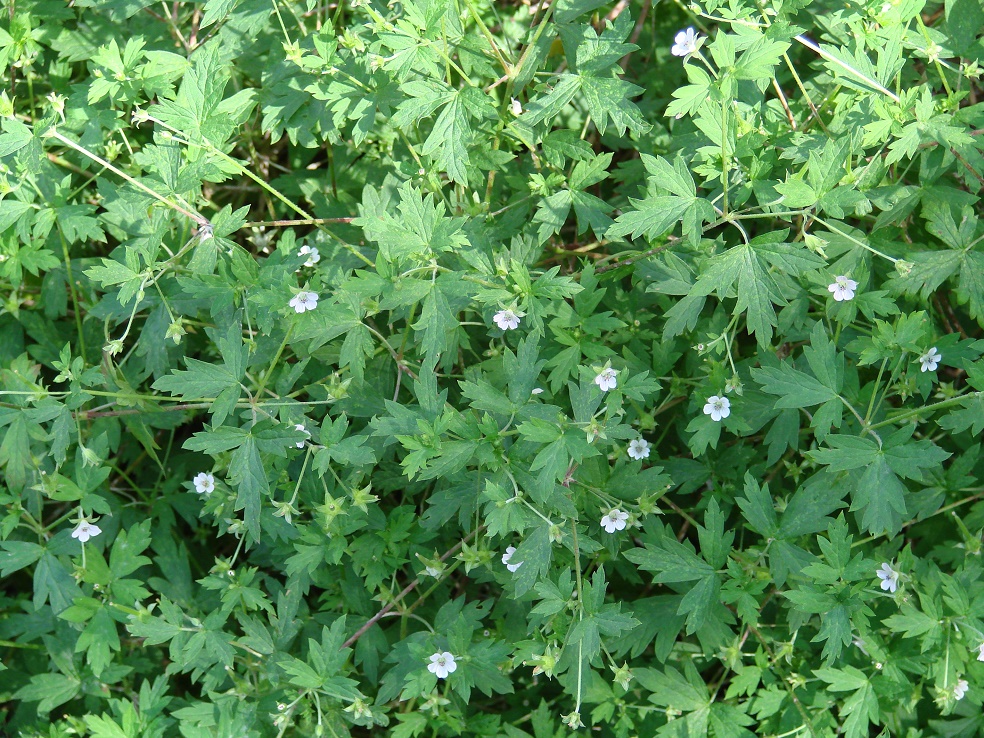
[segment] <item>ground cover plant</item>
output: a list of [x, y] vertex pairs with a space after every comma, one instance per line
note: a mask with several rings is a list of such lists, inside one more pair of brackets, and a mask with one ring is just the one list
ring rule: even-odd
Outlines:
[[663, 1], [313, 0], [3, 0], [0, 22], [0, 542], [0, 734], [97, 738], [343, 736], [549, 738], [574, 732], [623, 737], [974, 736], [984, 728], [984, 482], [984, 227], [977, 216], [984, 173], [979, 2], [752, 0]]

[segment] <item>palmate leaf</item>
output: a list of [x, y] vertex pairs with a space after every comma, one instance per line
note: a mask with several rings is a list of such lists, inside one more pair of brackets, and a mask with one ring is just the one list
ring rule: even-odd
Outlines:
[[828, 689], [834, 692], [853, 692], [843, 702], [840, 707], [840, 716], [843, 720], [843, 728], [846, 738], [860, 738], [869, 734], [869, 723], [878, 721], [880, 715], [878, 698], [872, 685], [867, 676], [857, 668], [846, 665], [843, 669], [835, 668], [825, 668], [814, 670], [815, 675], [828, 684]]
[[921, 480], [925, 469], [936, 468], [951, 455], [927, 439], [911, 441], [915, 426], [900, 429], [887, 438], [881, 446], [873, 439], [838, 434], [826, 437], [828, 448], [812, 451], [807, 456], [824, 465], [834, 472], [864, 469], [854, 486], [851, 511], [862, 511], [861, 525], [873, 535], [895, 535], [901, 528], [907, 514], [906, 498], [907, 490], [899, 478]]
[[777, 321], [773, 303], [782, 305], [787, 304], [755, 249], [754, 242], [735, 247], [713, 259], [708, 267], [698, 279], [691, 294], [695, 296], [706, 296], [716, 291], [719, 299], [730, 297], [732, 289], [736, 290], [737, 296], [734, 312], [745, 312], [748, 329], [755, 335], [760, 344], [768, 343], [772, 337]]
[[46, 714], [58, 706], [74, 698], [78, 693], [81, 687], [80, 679], [71, 677], [58, 673], [52, 674], [36, 674], [31, 677], [29, 684], [22, 687], [13, 695], [14, 699], [29, 701], [38, 701], [37, 709], [39, 713]]
[[363, 201], [360, 210], [361, 216], [352, 223], [362, 227], [367, 238], [378, 243], [381, 255], [388, 261], [415, 260], [422, 264], [427, 262], [432, 254], [456, 250], [467, 245], [467, 239], [464, 232], [465, 218], [446, 216], [446, 206], [437, 200], [432, 194], [424, 195], [408, 181], [399, 188], [398, 217], [391, 214], [389, 196], [368, 184], [363, 191]]
[[581, 161], [575, 166], [568, 183], [569, 189], [563, 189], [543, 199], [533, 222], [540, 223], [539, 238], [542, 242], [562, 228], [567, 221], [572, 205], [575, 212], [578, 226], [577, 233], [582, 234], [590, 226], [597, 237], [602, 238], [612, 224], [612, 220], [608, 215], [612, 208], [607, 202], [583, 190], [609, 177], [607, 169], [610, 165], [612, 156], [609, 152], [600, 156], [594, 157], [589, 161]]
[[443, 108], [422, 148], [422, 153], [434, 157], [440, 168], [447, 173], [451, 180], [460, 184], [467, 184], [467, 168], [470, 162], [467, 145], [470, 139], [471, 130], [461, 93], [457, 93]]
[[651, 180], [660, 190], [670, 191], [671, 195], [659, 195], [642, 200], [630, 200], [635, 209], [619, 216], [607, 233], [608, 238], [622, 237], [631, 234], [634, 239], [644, 234], [652, 241], [680, 222], [683, 234], [695, 245], [700, 241], [702, 224], [715, 218], [713, 206], [706, 200], [697, 196], [694, 180], [683, 160], [678, 157], [672, 164], [664, 158], [642, 154], [642, 161]]
[[645, 132], [649, 128], [636, 105], [629, 99], [643, 92], [642, 88], [618, 78], [593, 76], [569, 73], [562, 73], [553, 88], [546, 96], [534, 100], [521, 120], [534, 125], [557, 116], [580, 92], [584, 98], [588, 112], [592, 116], [592, 120], [602, 134], [607, 130], [609, 123], [623, 136], [627, 130], [638, 133]]
[[[213, 43], [204, 45], [195, 55], [193, 65], [185, 74], [175, 99], [163, 101], [152, 109], [155, 115], [193, 141], [203, 138], [221, 148], [235, 129], [248, 115], [255, 102], [255, 90], [245, 89], [230, 97], [224, 97], [223, 92], [229, 77], [228, 66], [220, 60], [219, 46]], [[194, 158], [195, 147], [191, 147], [190, 152]]]
[[339, 72], [310, 84], [303, 89], [318, 100], [323, 100], [331, 114], [333, 130], [325, 132], [334, 140], [352, 123], [351, 138], [359, 146], [374, 129], [380, 116], [389, 116], [402, 99], [396, 83], [388, 74], [370, 71], [367, 57], [356, 57], [337, 64]]
[[683, 544], [668, 536], [663, 536], [658, 545], [648, 544], [643, 548], [631, 549], [624, 554], [626, 558], [644, 570], [655, 574], [654, 581], [664, 583], [693, 583], [680, 602], [677, 614], [686, 616], [686, 632], [690, 634], [700, 629], [712, 614], [712, 610], [718, 605], [721, 580], [714, 567], [698, 556], [690, 546]]
[[222, 424], [235, 407], [241, 393], [241, 381], [245, 373], [246, 349], [242, 342], [241, 325], [233, 322], [217, 341], [224, 363], [220, 365], [201, 361], [191, 358], [186, 359], [187, 370], [175, 370], [170, 374], [155, 381], [152, 388], [185, 398], [213, 398], [209, 407], [214, 425], [218, 426]]

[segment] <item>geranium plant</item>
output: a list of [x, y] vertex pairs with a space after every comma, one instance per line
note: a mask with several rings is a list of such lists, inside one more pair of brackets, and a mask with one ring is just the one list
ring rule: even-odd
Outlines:
[[977, 213], [984, 174], [981, 7], [975, 0], [662, 2], [428, 0], [321, 2], [314, 0], [4, 0], [0, 20], [0, 506], [0, 734], [33, 737], [345, 736], [547, 738], [575, 731], [606, 736], [974, 736], [984, 729], [984, 482], [984, 228]]

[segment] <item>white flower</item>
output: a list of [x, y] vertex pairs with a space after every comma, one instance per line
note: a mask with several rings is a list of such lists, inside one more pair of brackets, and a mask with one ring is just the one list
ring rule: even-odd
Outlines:
[[538, 395], [542, 394], [544, 392], [543, 388], [535, 387], [531, 392], [531, 394], [535, 396]]
[[893, 569], [889, 563], [883, 563], [880, 568], [876, 573], [878, 577], [881, 581], [880, 586], [882, 590], [889, 591], [894, 594], [898, 590], [899, 573]]
[[984, 661], [984, 643], [982, 643], [978, 648], [978, 653], [977, 660], [980, 661]]
[[704, 415], [710, 415], [713, 421], [718, 422], [730, 415], [730, 401], [728, 398], [714, 395], [708, 398], [703, 410]]
[[828, 286], [828, 291], [832, 293], [836, 302], [849, 301], [855, 296], [855, 292], [858, 286], [857, 282], [845, 276], [837, 276], [834, 282]]
[[74, 530], [70, 536], [77, 539], [82, 543], [86, 543], [89, 539], [99, 535], [102, 531], [98, 526], [83, 519]]
[[624, 530], [626, 526], [626, 522], [629, 518], [629, 514], [616, 508], [614, 508], [601, 518], [601, 524], [608, 533], [613, 533], [617, 530]]
[[511, 98], [510, 107], [510, 112], [517, 117], [523, 114], [523, 109], [520, 101], [515, 98]]
[[628, 449], [628, 454], [632, 459], [641, 460], [649, 457], [650, 453], [650, 444], [645, 440], [640, 438], [630, 441]]
[[[308, 432], [303, 424], [295, 424], [295, 430], [302, 432], [309, 437], [312, 435]], [[304, 440], [296, 442], [296, 448], [304, 448], [305, 442]]]
[[193, 479], [193, 483], [197, 492], [200, 494], [210, 494], [215, 488], [214, 478], [211, 474], [202, 472], [196, 475]]
[[521, 315], [509, 309], [499, 311], [493, 316], [493, 320], [498, 327], [504, 331], [517, 329], [520, 323]]
[[319, 297], [317, 293], [305, 291], [299, 291], [295, 297], [290, 300], [289, 305], [299, 314], [315, 309], [318, 303]]
[[603, 392], [613, 389], [617, 386], [617, 371], [609, 367], [603, 370], [598, 374], [594, 380], [594, 382]]
[[440, 679], [445, 679], [448, 675], [456, 670], [457, 666], [454, 656], [448, 652], [439, 652], [430, 656], [430, 662], [427, 667], [430, 672], [434, 674]]
[[514, 563], [509, 563], [517, 549], [512, 546], [506, 548], [506, 552], [502, 557], [502, 562], [511, 573], [515, 572], [522, 566], [523, 562]]
[[671, 53], [675, 56], [680, 57], [685, 57], [697, 51], [698, 45], [700, 38], [693, 27], [690, 27], [677, 33], [674, 39], [674, 44], [671, 49]]
[[961, 700], [966, 694], [969, 688], [969, 683], [964, 679], [959, 679], [953, 690], [953, 695], [956, 700]]
[[311, 247], [307, 245], [303, 245], [299, 250], [299, 254], [308, 256], [307, 260], [304, 262], [304, 266], [309, 267], [314, 267], [320, 260], [320, 255], [318, 249], [315, 247]]
[[938, 365], [942, 358], [942, 355], [937, 351], [936, 347], [932, 347], [927, 352], [920, 356], [918, 360], [921, 365], [921, 372], [936, 371]]

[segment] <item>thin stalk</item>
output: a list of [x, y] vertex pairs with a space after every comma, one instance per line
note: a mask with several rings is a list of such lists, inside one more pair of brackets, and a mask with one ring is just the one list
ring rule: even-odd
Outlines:
[[201, 215], [191, 211], [155, 191], [119, 169], [109, 162], [72, 141], [58, 132], [54, 127], [47, 131], [46, 135], [56, 139], [76, 151], [82, 154], [121, 177], [145, 193], [178, 212], [193, 220], [201, 226], [209, 225], [208, 219]]
[[896, 103], [901, 103], [899, 96], [894, 93], [883, 86], [878, 82], [848, 64], [833, 56], [804, 35], [797, 35], [795, 40], [813, 51], [830, 63], [842, 69], [859, 80], [887, 96]]
[[73, 308], [77, 332], [79, 337], [79, 346], [81, 355], [84, 360], [87, 354], [81, 314], [80, 303], [75, 283], [73, 270], [67, 241], [59, 227], [59, 235], [62, 247], [62, 251]]

